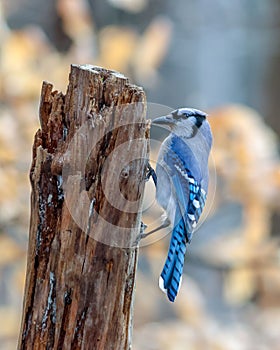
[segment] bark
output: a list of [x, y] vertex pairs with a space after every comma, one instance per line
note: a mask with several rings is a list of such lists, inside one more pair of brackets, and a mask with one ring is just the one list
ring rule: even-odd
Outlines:
[[40, 105], [40, 119], [41, 127], [36, 134], [33, 149], [33, 158], [30, 175], [32, 188], [30, 230], [26, 280], [19, 349], [130, 349], [131, 343], [133, 300], [138, 249], [134, 242], [139, 232], [146, 163], [148, 150], [147, 143], [149, 126], [145, 119], [146, 102], [143, 90], [130, 84], [127, 79], [118, 73], [97, 67], [72, 65], [66, 94], [55, 91], [50, 83], [43, 82]]

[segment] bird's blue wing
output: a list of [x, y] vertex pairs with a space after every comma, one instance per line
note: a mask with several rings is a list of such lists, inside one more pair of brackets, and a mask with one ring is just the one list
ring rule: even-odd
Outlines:
[[177, 209], [175, 219], [175, 225], [178, 223], [181, 217], [183, 218], [185, 229], [185, 234], [188, 242], [191, 240], [192, 234], [198, 222], [204, 208], [206, 200], [206, 192], [201, 186], [198, 180], [196, 180], [187, 166], [177, 155], [176, 153], [173, 153], [172, 158], [172, 162], [170, 162], [171, 182], [171, 186], [173, 195], [177, 203]]
[[171, 162], [168, 162], [171, 181], [172, 192], [176, 202], [176, 210], [173, 230], [167, 258], [162, 272], [160, 278], [160, 286], [162, 290], [166, 292], [170, 301], [174, 301], [180, 287], [181, 278], [183, 271], [185, 252], [186, 254], [186, 244], [190, 242], [194, 228], [197, 224], [205, 204], [206, 196], [206, 192], [202, 189], [200, 184], [195, 180], [191, 173], [177, 155], [173, 153]]

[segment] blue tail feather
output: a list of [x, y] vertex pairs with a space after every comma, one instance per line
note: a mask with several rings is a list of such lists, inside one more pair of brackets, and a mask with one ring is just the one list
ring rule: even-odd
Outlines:
[[178, 291], [180, 287], [181, 278], [183, 271], [184, 261], [186, 250], [186, 241], [184, 221], [183, 217], [179, 222], [174, 228], [172, 233], [172, 237], [170, 243], [168, 254], [160, 279], [160, 286], [163, 291], [167, 293], [169, 300], [173, 302], [177, 295]]

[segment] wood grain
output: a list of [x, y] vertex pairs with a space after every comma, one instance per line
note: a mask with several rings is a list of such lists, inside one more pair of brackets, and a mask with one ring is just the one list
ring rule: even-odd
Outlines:
[[145, 163], [148, 156], [148, 146], [149, 126], [145, 119], [146, 105], [145, 95], [142, 89], [129, 83], [128, 79], [116, 72], [97, 67], [72, 65], [66, 94], [53, 90], [52, 84], [44, 82], [42, 88], [39, 114], [41, 127], [35, 136], [30, 177], [32, 187], [30, 229], [26, 281], [21, 330], [18, 349], [129, 349], [131, 345], [133, 299], [138, 250], [134, 243], [139, 231], [141, 216], [140, 212], [144, 189]]

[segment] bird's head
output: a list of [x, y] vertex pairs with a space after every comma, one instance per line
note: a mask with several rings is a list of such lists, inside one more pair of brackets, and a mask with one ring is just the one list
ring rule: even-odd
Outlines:
[[159, 117], [153, 120], [153, 124], [163, 125], [167, 126], [170, 130], [176, 134], [181, 135], [187, 138], [191, 138], [195, 136], [205, 121], [208, 125], [208, 122], [206, 121], [207, 114], [199, 110], [190, 108], [181, 108], [173, 111], [169, 114], [161, 117]]

